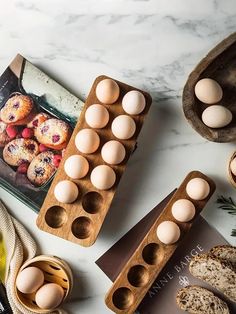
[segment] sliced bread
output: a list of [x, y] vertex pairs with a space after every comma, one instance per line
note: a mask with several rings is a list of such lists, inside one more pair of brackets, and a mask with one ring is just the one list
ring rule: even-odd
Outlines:
[[189, 269], [191, 273], [194, 277], [198, 278], [208, 283], [221, 292], [231, 300], [236, 303], [236, 273], [232, 265], [232, 264], [226, 262], [210, 254], [202, 254], [194, 257], [191, 261], [189, 265]]
[[210, 255], [211, 254], [218, 258], [226, 261], [231, 263], [236, 270], [236, 247], [228, 245], [220, 245], [222, 246], [217, 246], [213, 247], [210, 251]]
[[176, 297], [176, 301], [181, 310], [187, 311], [188, 313], [199, 314], [229, 314], [230, 312], [226, 303], [216, 296], [210, 291], [204, 288], [197, 286], [188, 286], [181, 289], [178, 293]]

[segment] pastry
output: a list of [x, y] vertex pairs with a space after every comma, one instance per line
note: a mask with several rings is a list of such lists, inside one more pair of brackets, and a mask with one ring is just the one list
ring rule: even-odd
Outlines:
[[33, 113], [34, 111], [33, 109], [34, 107], [32, 99], [28, 96], [19, 94], [9, 98], [5, 105], [2, 108], [0, 112], [0, 117], [2, 121], [8, 124], [21, 125], [27, 124], [32, 118]]
[[4, 147], [7, 143], [11, 141], [11, 139], [8, 135], [6, 131], [7, 125], [8, 124], [6, 124], [2, 121], [0, 121], [0, 147]]
[[221, 292], [227, 297], [234, 302], [236, 302], [236, 272], [231, 263], [222, 260], [210, 254], [202, 254], [194, 257], [190, 262], [189, 267], [190, 272], [193, 276], [206, 282]]
[[18, 138], [20, 139], [15, 139], [10, 142], [4, 147], [3, 154], [3, 158], [6, 163], [12, 166], [18, 166], [23, 162], [31, 162], [35, 156], [39, 153], [39, 148], [37, 142], [33, 140], [29, 139], [28, 139]]
[[181, 310], [187, 311], [188, 313], [199, 314], [230, 314], [229, 308], [226, 303], [216, 296], [210, 291], [204, 288], [197, 286], [188, 286], [181, 289], [178, 293], [176, 297], [176, 301]]
[[52, 176], [55, 172], [56, 168], [53, 163], [53, 159], [54, 155], [52, 151], [47, 151], [41, 153], [34, 158], [31, 162], [28, 168], [27, 172], [27, 176], [28, 178], [31, 182], [32, 183], [37, 186], [40, 186], [47, 182]]
[[53, 118], [52, 118], [45, 121], [37, 127], [35, 131], [35, 135], [39, 143], [43, 144], [48, 147], [54, 149], [58, 150], [62, 149], [66, 147], [69, 141], [71, 133], [70, 129], [67, 123], [61, 120]]
[[49, 114], [42, 112], [35, 114], [32, 119], [27, 125], [28, 128], [36, 128], [40, 125], [45, 121], [51, 118], [51, 116]]
[[231, 263], [234, 267], [236, 270], [236, 247], [235, 247], [228, 245], [220, 245], [222, 246], [217, 246], [213, 247], [210, 251], [211, 254], [218, 258], [222, 260], [224, 260]]

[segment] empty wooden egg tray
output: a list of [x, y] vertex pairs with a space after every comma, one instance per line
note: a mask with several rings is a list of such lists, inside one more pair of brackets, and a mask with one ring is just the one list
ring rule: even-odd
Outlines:
[[[55, 283], [59, 285], [63, 288], [65, 294], [62, 302], [64, 302], [67, 297], [70, 293], [72, 289], [73, 285], [73, 276], [70, 268], [68, 264], [64, 261], [57, 257], [48, 255], [41, 255], [36, 257], [25, 262], [22, 266], [19, 272], [28, 267], [32, 267], [33, 266], [38, 268], [42, 270], [44, 274], [45, 280], [44, 284], [49, 283]], [[29, 310], [36, 313], [51, 313], [53, 310], [48, 310], [42, 309], [38, 307], [35, 301], [35, 293], [29, 294], [24, 294], [19, 291], [15, 285], [17, 298], [22, 305]]]
[[[63, 159], [52, 183], [38, 217], [37, 224], [40, 229], [83, 246], [91, 246], [95, 241], [111, 204], [120, 179], [125, 169], [128, 160], [135, 148], [136, 142], [144, 121], [144, 119], [150, 107], [152, 100], [148, 93], [138, 90], [145, 96], [146, 105], [144, 109], [140, 114], [131, 116], [136, 124], [136, 130], [134, 134], [130, 139], [124, 140], [117, 139], [113, 134], [111, 130], [112, 121], [119, 115], [129, 115], [123, 110], [122, 103], [122, 99], [126, 93], [137, 89], [115, 80], [120, 89], [120, 94], [118, 100], [114, 103], [110, 105], [104, 104], [97, 99], [96, 94], [96, 88], [98, 83], [103, 80], [109, 78], [106, 76], [99, 76], [95, 81], [92, 87], [79, 120], [75, 128], [70, 141], [68, 145]], [[116, 180], [114, 185], [108, 190], [100, 190], [94, 187], [90, 179], [91, 171], [97, 166], [106, 164], [102, 158], [101, 153], [101, 148], [106, 142], [111, 140], [117, 140], [125, 146], [126, 155], [123, 161], [117, 165], [109, 165], [114, 171], [116, 175]], [[103, 128], [99, 129], [95, 129], [100, 138], [100, 146], [93, 154], [83, 154], [75, 147], [75, 137], [80, 130], [87, 128], [91, 129], [85, 119], [85, 112], [92, 104], [101, 104], [109, 111], [109, 123]], [[89, 161], [89, 173], [82, 179], [74, 180], [67, 176], [64, 170], [64, 164], [68, 157], [77, 154], [84, 156]], [[54, 190], [57, 183], [66, 179], [72, 181], [78, 186], [79, 192], [78, 198], [71, 204], [65, 204], [58, 202], [54, 195]]]
[[[189, 231], [192, 225], [193, 221], [198, 215], [214, 192], [215, 190], [215, 185], [213, 181], [202, 173], [194, 170], [193, 172], [189, 173], [179, 188], [174, 194], [161, 214], [154, 223], [134, 253], [124, 267], [107, 294], [105, 300], [106, 304], [113, 312], [127, 314], [134, 313], [140, 303], [159, 274], [173, 254], [181, 241]], [[176, 243], [167, 245], [163, 243], [158, 239], [156, 231], [160, 223], [165, 221], [171, 221], [176, 223], [180, 229], [181, 233], [179, 239]], [[178, 199], [185, 199], [189, 200], [194, 204], [196, 212], [194, 218], [188, 222], [180, 222], [175, 219], [172, 214], [172, 206]], [[203, 200], [197, 201], [190, 198], [187, 193], [186, 190], [187, 183], [194, 178], [202, 178], [208, 182], [210, 189], [208, 196]]]
[[[216, 142], [231, 142], [236, 140], [236, 108], [235, 104], [236, 86], [236, 70], [235, 66], [236, 50], [236, 33], [234, 33], [226, 38], [207, 54], [190, 74], [184, 88], [182, 98], [184, 114], [191, 126], [202, 136], [208, 140]], [[203, 111], [210, 105], [203, 104], [195, 95], [195, 86], [198, 81], [204, 78], [210, 78], [217, 81], [221, 86], [223, 90], [223, 98], [218, 104], [227, 107], [233, 113], [233, 119], [230, 124], [223, 128], [214, 129], [207, 126], [203, 123], [201, 118]]]

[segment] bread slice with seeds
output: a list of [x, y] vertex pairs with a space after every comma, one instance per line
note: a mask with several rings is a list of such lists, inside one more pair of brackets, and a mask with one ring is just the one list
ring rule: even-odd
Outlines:
[[236, 272], [231, 264], [220, 259], [210, 254], [202, 254], [194, 257], [189, 264], [189, 268], [190, 272], [193, 276], [206, 282], [221, 292], [227, 297], [234, 302], [236, 302]]
[[188, 313], [195, 314], [229, 314], [230, 312], [228, 307], [226, 303], [216, 296], [210, 291], [204, 288], [197, 286], [188, 286], [181, 289], [178, 293], [176, 297], [176, 301], [181, 310], [187, 311]]
[[233, 265], [234, 269], [236, 269], [236, 247], [228, 245], [220, 245], [222, 246], [217, 246], [213, 247], [210, 251], [210, 255], [211, 254], [220, 259], [229, 262]]

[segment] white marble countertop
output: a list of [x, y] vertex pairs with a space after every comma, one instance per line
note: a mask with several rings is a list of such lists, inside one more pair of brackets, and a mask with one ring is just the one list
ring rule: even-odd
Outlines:
[[217, 185], [217, 192], [203, 213], [204, 217], [232, 244], [236, 245], [236, 239], [230, 236], [231, 229], [236, 226], [233, 217], [218, 209], [215, 203], [218, 194], [230, 195], [236, 198], [235, 191], [227, 181], [226, 166], [229, 156], [235, 148], [235, 144], [219, 144], [208, 142], [198, 135], [185, 120], [181, 107], [181, 93], [188, 74], [200, 59], [223, 38], [235, 31], [236, 8], [235, 1], [206, 0], [184, 0], [180, 1], [152, 0], [86, 0], [51, 0], [10, 0], [1, 2], [0, 19], [0, 71], [1, 73], [18, 52], [40, 67], [78, 96], [85, 98], [95, 77], [101, 74], [105, 74], [146, 90], [152, 94], [154, 102], [139, 141], [139, 148], [130, 160], [128, 168], [122, 180], [114, 202], [96, 244], [90, 248], [83, 248], [40, 231], [35, 227], [36, 214], [1, 188], [0, 196], [14, 214], [31, 232], [37, 241], [43, 253], [55, 254], [69, 261], [75, 274], [75, 287], [71, 301], [64, 307], [71, 313], [89, 314], [94, 313], [98, 314], [111, 313], [104, 304], [104, 295], [111, 285], [110, 281], [94, 263], [95, 260], [174, 188], [179, 185], [188, 172], [195, 169], [202, 171], [213, 178]]

